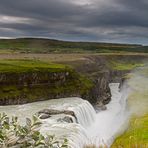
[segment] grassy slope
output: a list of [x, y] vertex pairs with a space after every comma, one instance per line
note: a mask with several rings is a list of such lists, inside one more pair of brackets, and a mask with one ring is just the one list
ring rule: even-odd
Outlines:
[[147, 148], [148, 146], [148, 114], [145, 115], [141, 117], [133, 117], [131, 120], [130, 125], [128, 129], [124, 134], [117, 138], [115, 142], [114, 143], [111, 148], [137, 148], [135, 147], [140, 148]]
[[25, 39], [18, 39], [0, 40], [0, 49], [4, 50], [5, 49], [15, 51], [23, 52], [42, 53], [46, 52], [53, 53], [74, 53], [97, 52], [109, 53], [112, 52], [126, 52], [124, 51], [131, 52], [148, 52], [148, 47], [146, 46], [137, 45], [133, 44], [117, 44], [105, 43], [87, 42], [74, 42], [60, 41], [56, 40], [42, 39], [27, 38]]
[[0, 60], [0, 73], [9, 73], [13, 72], [18, 73], [26, 72], [43, 71], [45, 70], [51, 72], [55, 72], [62, 71], [66, 69], [66, 66], [64, 65], [59, 64], [47, 63], [36, 60]]
[[111, 61], [109, 64], [112, 69], [117, 70], [124, 70], [122, 71], [126, 70], [130, 70], [134, 69], [138, 67], [144, 66], [145, 65], [141, 62], [142, 63], [135, 62], [131, 62], [133, 63], [129, 62], [117, 61]]
[[133, 91], [130, 95], [128, 99], [128, 103], [129, 107], [133, 114], [133, 117], [131, 118], [129, 128], [122, 135], [118, 137], [112, 146], [112, 148], [137, 148], [147, 148], [148, 146], [148, 107], [147, 109], [148, 103], [148, 85], [147, 87], [148, 81], [148, 67], [146, 66], [144, 67], [143, 67], [134, 72], [128, 83], [133, 89]]

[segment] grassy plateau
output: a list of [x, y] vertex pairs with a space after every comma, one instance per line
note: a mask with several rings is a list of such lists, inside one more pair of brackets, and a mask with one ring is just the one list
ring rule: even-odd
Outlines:
[[20, 59], [22, 60], [0, 60], [0, 73], [9, 73], [13, 72], [17, 73], [18, 71], [18, 73], [25, 72], [42, 71], [46, 70], [50, 72], [56, 72], [64, 70], [67, 68], [65, 65], [52, 63], [43, 62], [38, 60], [26, 60]]

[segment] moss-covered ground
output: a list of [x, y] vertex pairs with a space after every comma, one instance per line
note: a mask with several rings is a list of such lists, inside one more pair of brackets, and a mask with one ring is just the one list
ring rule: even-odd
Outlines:
[[148, 67], [146, 66], [144, 67], [142, 67], [133, 72], [132, 76], [128, 81], [128, 85], [132, 88], [132, 92], [130, 94], [128, 98], [128, 102], [129, 110], [131, 111], [132, 115], [129, 125], [128, 129], [120, 136], [117, 138], [112, 146], [112, 148], [148, 148], [148, 84]]
[[18, 73], [27, 72], [42, 71], [47, 70], [45, 71], [53, 72], [62, 71], [69, 67], [64, 66], [66, 65], [51, 63], [44, 62], [37, 60], [26, 60], [20, 59], [22, 60], [0, 60], [0, 73], [13, 73], [11, 72]]
[[143, 65], [145, 64], [141, 63], [136, 62], [138, 63], [134, 62], [126, 61], [125, 62], [121, 60], [122, 61], [116, 60], [118, 61], [114, 60], [116, 61], [112, 61], [109, 63], [111, 68], [115, 70], [121, 70], [119, 71], [126, 70], [131, 70], [138, 67], [145, 66]]
[[117, 138], [115, 142], [114, 143], [111, 148], [148, 148], [148, 114], [145, 115], [141, 117], [133, 117], [130, 122], [130, 124], [128, 129], [124, 134]]

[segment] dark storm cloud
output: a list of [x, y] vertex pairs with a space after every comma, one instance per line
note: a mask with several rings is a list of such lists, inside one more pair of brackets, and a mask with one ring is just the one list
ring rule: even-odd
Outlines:
[[98, 41], [121, 42], [137, 42], [146, 44], [148, 36], [148, 0], [74, 0], [11, 0], [0, 0], [0, 37], [19, 37], [28, 36], [43, 37], [56, 38], [68, 40], [83, 40]]

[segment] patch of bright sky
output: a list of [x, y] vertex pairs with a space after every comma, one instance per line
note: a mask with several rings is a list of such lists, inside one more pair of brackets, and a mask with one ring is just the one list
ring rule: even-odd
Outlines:
[[20, 23], [25, 22], [30, 20], [27, 18], [20, 17], [10, 16], [4, 15], [0, 15], [0, 23], [14, 23], [19, 22]]

